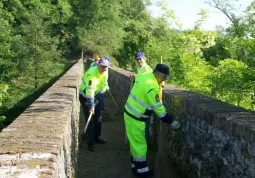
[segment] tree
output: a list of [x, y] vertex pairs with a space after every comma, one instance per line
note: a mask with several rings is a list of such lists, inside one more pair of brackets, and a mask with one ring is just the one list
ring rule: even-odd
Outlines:
[[20, 25], [25, 35], [22, 39], [22, 44], [27, 46], [26, 51], [23, 51], [24, 58], [22, 63], [28, 67], [23, 68], [23, 76], [27, 80], [32, 82], [36, 90], [44, 81], [43, 80], [47, 77], [43, 76], [52, 70], [49, 64], [50, 61], [57, 59], [61, 56], [57, 49], [58, 40], [50, 37], [47, 26], [40, 17], [37, 13], [37, 11], [31, 11], [30, 16], [28, 20], [28, 24]]
[[218, 66], [213, 74], [211, 78], [213, 83], [212, 85], [213, 95], [219, 99], [223, 101], [235, 104], [235, 105], [245, 107], [245, 108], [254, 110], [254, 87], [255, 82], [251, 83], [246, 83], [248, 82], [244, 79], [247, 72], [252, 72], [254, 76], [254, 72], [247, 70], [248, 66], [243, 63], [233, 59], [225, 59], [227, 60], [220, 61]]
[[1, 40], [0, 47], [0, 81], [5, 82], [6, 82], [11, 79], [15, 74], [15, 70], [16, 64], [13, 62], [12, 57], [13, 54], [12, 53], [11, 47], [13, 39], [12, 35], [11, 37], [12, 28], [11, 24], [13, 21], [13, 16], [3, 8], [3, 5], [0, 1], [0, 42]]
[[87, 1], [80, 0], [80, 1], [75, 2], [79, 4], [77, 16], [76, 16], [78, 44], [78, 48], [82, 49], [88, 54], [92, 56], [97, 55], [111, 55], [116, 52], [119, 47], [121, 43], [122, 37], [122, 33], [121, 19], [119, 14], [120, 12], [120, 2], [116, 0], [116, 1], [105, 0]]

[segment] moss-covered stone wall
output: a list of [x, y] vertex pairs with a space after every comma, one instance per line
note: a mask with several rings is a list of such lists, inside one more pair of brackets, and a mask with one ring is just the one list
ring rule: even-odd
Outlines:
[[78, 146], [78, 130], [80, 106], [78, 97], [79, 91], [79, 85], [81, 80], [82, 70], [82, 60], [79, 60], [75, 65], [44, 93], [10, 125], [0, 133], [0, 177], [55, 177], [68, 178], [75, 177], [75, 168], [77, 160]]

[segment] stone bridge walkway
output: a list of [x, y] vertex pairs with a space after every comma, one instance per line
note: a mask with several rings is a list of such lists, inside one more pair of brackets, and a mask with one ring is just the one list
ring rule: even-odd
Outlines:
[[[124, 124], [123, 113], [117, 109], [115, 104], [109, 95], [105, 95], [105, 112], [103, 112], [103, 116], [102, 133], [101, 138], [105, 140], [107, 144], [95, 144], [95, 152], [91, 152], [87, 151], [87, 147], [86, 140], [81, 140], [80, 143], [78, 162], [77, 178], [135, 178], [136, 176], [132, 175], [130, 165], [129, 148], [125, 144]], [[155, 158], [156, 152], [149, 148], [148, 155], [148, 163], [151, 168], [153, 168], [155, 163]], [[82, 131], [84, 127], [85, 123], [84, 117], [81, 111], [81, 118], [80, 131]], [[175, 176], [175, 172], [171, 177], [178, 177], [180, 176]]]

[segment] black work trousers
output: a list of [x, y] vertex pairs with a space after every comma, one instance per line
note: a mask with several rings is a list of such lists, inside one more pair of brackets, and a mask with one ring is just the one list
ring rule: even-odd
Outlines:
[[[100, 102], [96, 104], [95, 109], [95, 113], [93, 114], [91, 119], [89, 123], [87, 128], [86, 133], [88, 137], [87, 143], [90, 144], [94, 144], [95, 141], [99, 140], [99, 138], [101, 134], [101, 129], [102, 117], [101, 113], [100, 100], [97, 101]], [[90, 109], [87, 104], [86, 99], [81, 94], [79, 97], [81, 105], [82, 105], [83, 110], [85, 118], [85, 123], [89, 122], [88, 121], [89, 115], [90, 115], [89, 110]]]

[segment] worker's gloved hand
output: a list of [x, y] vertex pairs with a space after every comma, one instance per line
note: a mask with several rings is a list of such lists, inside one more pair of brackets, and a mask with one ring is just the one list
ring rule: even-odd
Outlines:
[[95, 96], [94, 101], [95, 104], [97, 99], [97, 101], [100, 101], [100, 99], [104, 94], [104, 92], [103, 91], [99, 91]]
[[104, 94], [105, 92], [105, 90], [102, 90], [98, 91], [97, 95]]
[[160, 118], [164, 123], [172, 124], [171, 123], [173, 122], [173, 118], [167, 113], [164, 117]]
[[178, 121], [174, 121], [170, 124], [173, 129], [179, 129], [180, 127], [180, 123]]
[[169, 107], [168, 106], [168, 103], [167, 102], [163, 100], [163, 102], [162, 103], [165, 108]]
[[106, 91], [110, 92], [110, 90], [109, 86], [107, 86]]
[[163, 88], [165, 87], [165, 82], [164, 81], [160, 84], [161, 88]]

